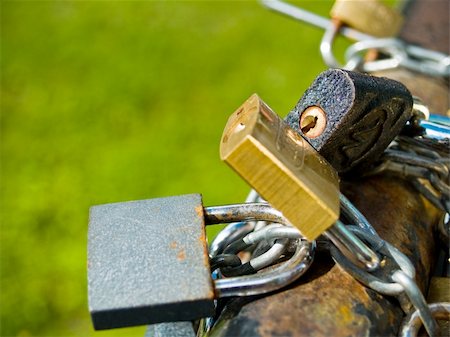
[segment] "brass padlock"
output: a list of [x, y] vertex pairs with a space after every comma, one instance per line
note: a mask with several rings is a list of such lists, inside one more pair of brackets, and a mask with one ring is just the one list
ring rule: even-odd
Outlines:
[[336, 0], [331, 10], [330, 14], [333, 19], [352, 27], [362, 32], [378, 37], [391, 37], [397, 35], [403, 23], [403, 17], [398, 11], [393, 8], [388, 6], [377, 0], [366, 0], [362, 1], [352, 0]]
[[337, 173], [327, 161], [303, 138], [279, 118], [255, 93], [230, 117], [224, 131], [221, 142], [220, 151], [221, 159], [226, 162], [267, 200], [274, 207], [280, 210], [289, 221], [300, 230], [303, 235], [310, 240], [315, 239], [339, 219], [339, 179]]

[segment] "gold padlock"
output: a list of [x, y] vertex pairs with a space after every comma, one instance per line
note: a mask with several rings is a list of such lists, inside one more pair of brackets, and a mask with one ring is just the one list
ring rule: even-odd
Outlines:
[[289, 221], [309, 240], [314, 240], [337, 221], [339, 217], [339, 179], [337, 173], [332, 167], [308, 142], [292, 129], [255, 94], [254, 94], [230, 117], [224, 131], [221, 142], [220, 151], [221, 158], [249, 183], [256, 191], [274, 207], [280, 210]]
[[377, 0], [336, 0], [331, 10], [330, 16], [335, 20], [336, 20], [362, 32], [378, 37], [391, 37], [397, 35], [403, 23], [403, 17], [398, 11], [393, 8], [388, 6]]

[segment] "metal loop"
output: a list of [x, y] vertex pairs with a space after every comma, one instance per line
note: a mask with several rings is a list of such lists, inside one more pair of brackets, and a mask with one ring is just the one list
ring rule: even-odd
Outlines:
[[391, 277], [393, 281], [397, 283], [403, 287], [404, 291], [418, 312], [418, 314], [422, 321], [426, 330], [430, 337], [437, 336], [438, 326], [434, 318], [422, 293], [413, 279], [400, 270], [396, 270]]
[[282, 238], [297, 239], [301, 238], [301, 234], [299, 230], [294, 227], [288, 227], [278, 224], [271, 224], [257, 231], [252, 232], [248, 234], [242, 239], [245, 243], [249, 245], [254, 244], [263, 240], [269, 241], [270, 240]]
[[214, 280], [215, 291], [216, 297], [247, 296], [268, 293], [283, 288], [297, 279], [306, 272], [312, 263], [314, 256], [316, 246], [315, 242], [309, 242], [302, 240], [298, 240], [297, 247], [295, 253], [288, 261], [281, 263], [270, 269], [261, 271], [256, 274]]
[[[382, 294], [389, 295], [398, 295], [403, 292], [403, 288], [400, 284], [382, 280], [366, 271], [359, 268], [344, 257], [341, 252], [334, 247], [330, 247], [330, 251], [334, 260], [347, 272], [353, 277], [366, 286]], [[379, 247], [378, 251], [385, 256], [391, 258], [406, 274], [412, 278], [415, 276], [415, 268], [407, 257], [397, 249], [386, 241], [379, 239], [355, 226], [348, 226], [349, 229], [369, 242], [373, 246], [377, 246]]]
[[[248, 275], [219, 279], [214, 280], [216, 294], [218, 297], [241, 296], [247, 296], [266, 293], [282, 288], [298, 278], [308, 269], [313, 260], [315, 249], [315, 242], [307, 242], [298, 238], [295, 254], [287, 261], [279, 264], [268, 270], [264, 270], [252, 275]], [[266, 203], [243, 203], [245, 204], [211, 207], [204, 207], [206, 224], [234, 222], [241, 221], [258, 221], [260, 220], [278, 223], [282, 225], [291, 226], [281, 213]], [[277, 260], [286, 247], [288, 239], [281, 239], [281, 242], [277, 243], [267, 252], [258, 257], [250, 260], [250, 265], [256, 270], [266, 267]], [[218, 248], [225, 246], [224, 242], [227, 241], [223, 237], [219, 240], [214, 242], [215, 251], [211, 255], [217, 254]], [[244, 228], [240, 223], [234, 223], [232, 227], [227, 227], [229, 235], [233, 228]]]
[[428, 185], [418, 179], [412, 179], [411, 182], [418, 192], [420, 193], [426, 198], [437, 208], [443, 211], [446, 211], [446, 207], [442, 201]]
[[355, 264], [364, 266], [364, 268], [371, 271], [377, 269], [380, 264], [380, 260], [376, 253], [350, 231], [347, 228], [339, 219], [334, 225], [324, 232], [324, 236], [331, 240], [336, 247], [349, 259]]
[[348, 48], [345, 53], [345, 58], [347, 62], [351, 62], [352, 59], [358, 57], [363, 61], [363, 57], [360, 54], [372, 49], [376, 49], [381, 51], [389, 57], [379, 60], [366, 62], [361, 62], [360, 67], [362, 71], [367, 72], [381, 71], [398, 67], [407, 56], [406, 52], [404, 50], [404, 43], [400, 40], [392, 38], [381, 38], [379, 39], [375, 39], [360, 41], [355, 43]]
[[225, 227], [222, 231], [220, 231], [216, 237], [211, 243], [209, 247], [209, 254], [211, 258], [216, 256], [221, 253], [228, 244], [236, 240], [240, 239], [246, 235], [254, 229], [255, 223], [253, 222], [234, 222]]
[[[299, 21], [305, 22], [312, 25], [322, 29], [327, 30], [332, 24], [329, 19], [316, 14], [296, 6], [280, 0], [261, 0], [262, 5], [269, 9], [280, 13]], [[340, 33], [346, 37], [350, 39], [356, 40], [360, 41], [361, 40], [372, 39], [375, 37], [361, 32], [357, 30], [350, 27], [342, 27]]]
[[279, 223], [288, 225], [289, 223], [285, 217], [283, 216], [281, 212], [275, 209], [266, 203], [242, 203], [244, 204], [239, 204], [219, 206], [204, 207], [205, 215], [205, 220], [207, 225], [213, 224], [228, 223], [246, 221], [257, 221], [261, 220], [266, 221]]
[[[305, 22], [326, 30], [320, 49], [326, 64], [333, 68], [343, 68], [349, 70], [353, 70], [360, 67], [362, 71], [369, 72], [389, 69], [402, 66], [408, 69], [434, 76], [441, 76], [446, 77], [450, 76], [450, 56], [446, 54], [424, 48], [414, 45], [407, 44], [403, 41], [395, 38], [381, 39], [375, 37], [346, 26], [340, 27], [336, 27], [336, 23], [328, 19], [293, 5], [280, 0], [261, 0], [261, 3], [266, 7], [300, 21]], [[335, 37], [338, 32], [344, 36], [351, 39], [362, 42], [362, 44], [358, 44], [352, 45], [348, 51], [347, 63], [345, 66], [341, 66], [334, 56], [332, 50], [332, 43]], [[368, 49], [378, 49], [390, 55], [387, 59], [365, 62], [359, 53]]]
[[[416, 310], [407, 317], [404, 321], [400, 330], [400, 337], [416, 337], [422, 325], [422, 321], [420, 317], [419, 310]], [[450, 321], [450, 302], [440, 302], [438, 303], [434, 303], [428, 305], [429, 310], [434, 318], [440, 320], [445, 320]]]
[[[320, 43], [320, 50], [323, 60], [328, 67], [333, 68], [343, 68], [344, 66], [340, 64], [340, 63], [335, 57], [333, 51], [333, 43], [340, 30], [340, 26], [337, 22], [331, 21], [331, 23], [325, 31]], [[360, 61], [358, 59], [356, 63], [349, 64], [349, 67], [355, 67], [353, 68], [344, 68], [347, 70], [354, 70], [359, 65]]]
[[341, 192], [340, 195], [340, 206], [341, 214], [345, 216], [349, 222], [355, 224], [365, 231], [366, 231], [378, 238], [381, 238], [376, 231], [370, 223], [358, 209], [351, 203], [349, 199], [344, 196]]
[[401, 163], [407, 164], [424, 168], [434, 172], [439, 175], [440, 178], [444, 179], [448, 179], [449, 175], [449, 169], [445, 164], [439, 163], [434, 160], [432, 160], [412, 154], [407, 153], [400, 151], [389, 149], [385, 151], [383, 156], [384, 160], [390, 160]]
[[345, 54], [345, 58], [347, 62], [353, 59], [361, 53], [373, 49], [383, 52], [387, 57], [380, 60], [365, 62], [361, 64], [361, 70], [365, 72], [374, 72], [396, 68], [402, 66], [408, 69], [434, 76], [441, 76], [448, 77], [450, 74], [450, 56], [438, 52], [407, 44], [403, 41], [397, 38], [377, 38], [356, 42], [348, 48]]
[[447, 182], [445, 182], [438, 177], [437, 174], [433, 173], [432, 172], [429, 176], [429, 180], [433, 187], [440, 193], [445, 197], [443, 198], [449, 199], [450, 197], [450, 187]]
[[[222, 252], [227, 245], [233, 241], [238, 240], [242, 238], [250, 232], [259, 228], [261, 228], [261, 224], [266, 222], [262, 221], [238, 221], [240, 222], [231, 223], [227, 225], [224, 229], [219, 232], [215, 238], [211, 243], [209, 249], [209, 254], [211, 258]], [[245, 202], [248, 203], [261, 202], [261, 198], [255, 190], [251, 189], [247, 197]]]
[[430, 118], [430, 112], [428, 107], [419, 97], [415, 96], [413, 96], [413, 104], [412, 113], [415, 118], [419, 118], [421, 120], [429, 120]]
[[273, 245], [268, 251], [257, 257], [252, 258], [249, 263], [254, 270], [259, 270], [269, 266], [277, 261], [286, 250], [289, 239], [285, 238], [277, 239]]
[[447, 158], [450, 151], [450, 137], [439, 138], [431, 137], [427, 130], [425, 130], [425, 135], [418, 137], [410, 138], [412, 137], [398, 136], [395, 141], [403, 145], [405, 143], [409, 144], [415, 148], [421, 148], [432, 151], [439, 154], [441, 156], [446, 156]]

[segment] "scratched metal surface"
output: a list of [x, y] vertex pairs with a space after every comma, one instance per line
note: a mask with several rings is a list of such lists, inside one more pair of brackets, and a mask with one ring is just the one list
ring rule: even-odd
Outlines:
[[170, 321], [189, 320], [213, 314], [213, 290], [206, 244], [202, 201], [199, 193], [172, 197], [101, 205], [92, 207], [90, 213], [88, 240], [88, 283], [89, 307], [95, 328], [102, 329]]
[[[412, 97], [404, 85], [396, 81], [338, 69], [329, 69], [318, 76], [286, 118], [287, 123], [308, 140], [321, 155], [340, 173], [365, 169], [380, 156], [387, 146], [400, 131], [411, 115]], [[310, 106], [319, 106], [325, 113], [327, 120], [324, 132], [315, 138], [308, 138], [300, 128], [300, 119], [303, 112]]]
[[196, 334], [194, 330], [193, 326], [191, 322], [174, 322], [170, 323], [164, 323], [156, 324], [148, 326], [144, 337], [196, 337]]

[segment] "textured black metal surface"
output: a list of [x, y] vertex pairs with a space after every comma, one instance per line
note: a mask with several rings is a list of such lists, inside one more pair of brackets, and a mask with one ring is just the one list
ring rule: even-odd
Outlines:
[[144, 337], [196, 337], [196, 334], [194, 330], [193, 326], [191, 322], [173, 322], [169, 323], [164, 323], [156, 324], [148, 326]]
[[214, 315], [213, 301], [214, 295], [207, 253], [202, 202], [199, 193], [181, 196], [119, 203], [91, 207], [88, 240], [88, 282], [89, 308], [95, 329], [104, 329], [128, 326], [177, 321], [186, 321]]
[[[377, 159], [396, 135], [398, 135], [404, 125], [411, 115], [412, 99], [411, 95], [404, 85], [393, 80], [337, 69], [330, 69], [320, 74], [308, 89], [292, 111], [286, 117], [287, 122], [314, 146], [323, 157], [328, 160], [339, 173], [361, 170], [369, 166], [371, 162]], [[327, 118], [327, 123], [324, 131], [319, 137], [311, 139], [304, 135], [300, 129], [299, 124], [302, 112], [310, 106], [317, 106], [324, 110]]]

